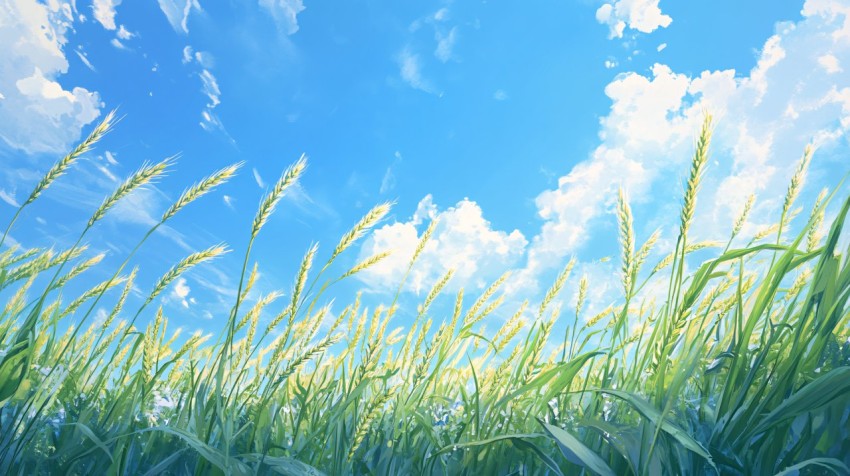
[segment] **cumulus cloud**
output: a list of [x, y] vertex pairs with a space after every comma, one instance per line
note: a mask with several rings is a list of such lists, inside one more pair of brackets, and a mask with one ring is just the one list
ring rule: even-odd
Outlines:
[[544, 224], [529, 248], [526, 276], [531, 281], [543, 270], [574, 252], [594, 234], [595, 219], [611, 211], [617, 186], [628, 188], [634, 203], [656, 202], [656, 210], [679, 195], [693, 148], [694, 136], [706, 110], [719, 117], [713, 143], [714, 162], [701, 193], [703, 201], [714, 205], [700, 209], [697, 230], [713, 238], [726, 231], [751, 192], [763, 196], [752, 219], [769, 221], [768, 214], [776, 209], [805, 144], [811, 141], [827, 148], [846, 133], [850, 123], [850, 82], [847, 77], [807, 74], [819, 67], [820, 58], [829, 55], [839, 64], [850, 56], [850, 43], [838, 34], [846, 29], [848, 9], [829, 2], [809, 1], [803, 11], [805, 18], [797, 24], [786, 24], [765, 43], [755, 68], [742, 75], [733, 70], [707, 71], [693, 78], [673, 71], [667, 66], [657, 63], [646, 76], [634, 72], [620, 75], [604, 89], [612, 104], [610, 113], [601, 121], [600, 144], [588, 158], [558, 180], [558, 188], [541, 193], [535, 201]]
[[621, 38], [626, 28], [632, 29], [644, 33], [650, 33], [659, 28], [667, 27], [672, 22], [672, 18], [662, 12], [658, 5], [660, 0], [615, 0], [615, 1], [603, 4], [596, 12], [596, 18], [599, 23], [609, 25], [609, 38]]
[[62, 152], [72, 142], [79, 139], [81, 128], [98, 117], [102, 105], [98, 94], [81, 87], [66, 88], [57, 80], [68, 71], [69, 65], [63, 50], [67, 42], [66, 35], [73, 25], [73, 9], [68, 3], [50, 2], [46, 4], [21, 1], [7, 2], [3, 8], [6, 21], [0, 22], [0, 42], [3, 46], [3, 67], [0, 71], [0, 92], [3, 98], [0, 104], [0, 140], [9, 146], [31, 154], [45, 152]]
[[93, 16], [106, 30], [115, 30], [116, 28], [115, 20], [116, 12], [116, 7], [121, 4], [121, 0], [94, 0], [92, 4]]
[[510, 232], [495, 230], [484, 217], [481, 209], [475, 202], [465, 199], [441, 212], [434, 203], [432, 196], [428, 195], [420, 202], [416, 211], [409, 220], [386, 225], [374, 231], [364, 243], [360, 251], [360, 259], [385, 250], [393, 250], [392, 255], [361, 274], [359, 278], [374, 288], [391, 289], [398, 286], [424, 230], [432, 219], [439, 220], [435, 231], [412, 270], [407, 282], [407, 288], [417, 293], [428, 288], [450, 269], [455, 269], [455, 276], [449, 288], [456, 289], [462, 286], [481, 288], [509, 268], [517, 264], [524, 253], [527, 241], [521, 232], [517, 230]]
[[122, 40], [129, 40], [136, 36], [135, 35], [135, 34], [127, 30], [124, 25], [120, 25], [116, 34], [117, 37]]
[[[558, 180], [557, 187], [541, 192], [534, 201], [542, 224], [528, 244], [522, 234], [498, 232], [480, 225], [479, 236], [492, 236], [493, 246], [484, 245], [462, 233], [455, 239], [451, 227], [467, 230], [475, 220], [442, 220], [435, 248], [447, 242], [474, 243], [457, 262], [481, 272], [477, 253], [492, 253], [499, 245], [511, 243], [523, 250], [489, 257], [488, 265], [504, 270], [520, 261], [511, 288], [540, 289], [541, 281], [591, 240], [610, 240], [611, 246], [616, 244], [614, 209], [617, 187], [626, 188], [637, 216], [639, 240], [644, 238], [656, 227], [662, 227], [662, 241], [675, 240], [675, 218], [696, 135], [706, 110], [716, 116], [711, 162], [701, 190], [693, 231], [694, 239], [724, 237], [750, 193], [759, 197], [744, 235], [776, 220], [786, 186], [807, 143], [820, 147], [811, 166], [812, 176], [833, 176], [837, 167], [845, 172], [847, 167], [830, 153], [843, 144], [850, 125], [850, 77], [835, 68], [850, 61], [850, 6], [827, 0], [808, 0], [805, 5], [801, 22], [779, 24], [775, 35], [765, 40], [756, 65], [749, 71], [722, 70], [706, 71], [694, 76], [674, 71], [671, 67], [655, 63], [647, 74], [631, 72], [618, 75], [604, 90], [611, 101], [611, 111], [600, 121], [599, 146]], [[404, 263], [421, 233], [416, 217], [431, 215], [457, 216], [459, 209], [483, 217], [476, 204], [467, 201], [440, 213], [427, 198], [413, 219], [376, 230], [362, 256], [387, 246], [404, 251], [366, 277], [397, 283]], [[436, 252], [428, 256], [411, 287], [427, 286], [448, 267]], [[810, 74], [825, 69], [836, 71], [830, 74]], [[499, 274], [487, 267], [487, 273]]]
[[299, 28], [297, 20], [297, 15], [305, 9], [302, 0], [259, 0], [259, 5], [267, 10], [272, 16], [279, 30], [290, 36], [297, 32]]

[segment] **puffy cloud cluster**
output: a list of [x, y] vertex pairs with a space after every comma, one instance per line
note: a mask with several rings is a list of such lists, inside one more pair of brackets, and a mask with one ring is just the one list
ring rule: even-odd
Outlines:
[[672, 21], [671, 17], [663, 13], [659, 7], [659, 0], [617, 0], [602, 5], [596, 12], [596, 19], [601, 23], [609, 26], [609, 38], [621, 38], [626, 28], [632, 29], [645, 33], [651, 33], [657, 29], [669, 26]]
[[[598, 219], [611, 216], [618, 186], [627, 189], [641, 221], [668, 227], [662, 240], [670, 241], [678, 211], [670, 208], [682, 190], [696, 135], [706, 110], [716, 116], [711, 165], [701, 191], [693, 233], [708, 238], [724, 237], [750, 193], [759, 196], [746, 233], [774, 221], [788, 182], [807, 143], [814, 143], [819, 149], [812, 166], [812, 175], [824, 174], [836, 165], [829, 150], [842, 144], [850, 125], [850, 78], [843, 67], [850, 62], [850, 6], [847, 1], [807, 0], [801, 22], [777, 24], [776, 34], [765, 41], [754, 69], [743, 73], [734, 70], [706, 71], [694, 77], [673, 71], [668, 65], [655, 64], [647, 75], [632, 72], [618, 75], [604, 90], [612, 102], [609, 114], [600, 121], [600, 143], [587, 159], [579, 163], [558, 180], [557, 188], [541, 192], [534, 200], [543, 224], [526, 248], [524, 238], [514, 243], [520, 251], [505, 252], [501, 270], [527, 258], [512, 287], [539, 288], [539, 278], [562, 264], [599, 232]], [[407, 250], [419, 235], [409, 221], [379, 230], [370, 245], [392, 247], [403, 242]], [[622, 2], [610, 7], [609, 13], [640, 5], [657, 6], [657, 2]], [[658, 15], [652, 15], [657, 21], [640, 20], [634, 27], [648, 29], [651, 24], [664, 26]], [[442, 224], [443, 240], [450, 243], [454, 235]], [[460, 233], [463, 243], [476, 242], [476, 238]], [[465, 229], [473, 222], [458, 221], [455, 226]], [[422, 260], [439, 260], [435, 254]]]
[[22, 0], [9, 0], [0, 6], [0, 14], [4, 19], [0, 24], [0, 42], [3, 46], [3, 66], [0, 70], [0, 139], [8, 146], [30, 154], [46, 152], [62, 152], [71, 143], [79, 138], [81, 129], [99, 116], [102, 105], [98, 93], [79, 86], [67, 89], [59, 81], [60, 76], [67, 72], [69, 65], [64, 52], [68, 33], [74, 20], [73, 8], [70, 3], [51, 2], [44, 4]]
[[362, 246], [360, 253], [361, 259], [388, 249], [393, 251], [392, 255], [363, 273], [360, 278], [376, 288], [393, 289], [399, 285], [424, 230], [431, 220], [438, 220], [437, 225], [432, 236], [411, 272], [407, 282], [407, 288], [416, 292], [426, 290], [450, 269], [455, 269], [455, 279], [449, 284], [451, 290], [463, 285], [482, 287], [507, 269], [518, 264], [524, 253], [527, 241], [519, 230], [508, 232], [493, 229], [489, 221], [484, 218], [482, 210], [475, 202], [465, 199], [443, 211], [438, 210], [429, 194], [419, 203], [417, 211], [409, 220], [386, 225], [374, 231]]

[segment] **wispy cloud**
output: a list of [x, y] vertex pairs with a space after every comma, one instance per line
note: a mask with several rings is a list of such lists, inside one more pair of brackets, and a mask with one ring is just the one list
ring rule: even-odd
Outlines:
[[396, 185], [396, 178], [394, 170], [403, 159], [401, 153], [398, 151], [394, 151], [394, 159], [391, 165], [386, 170], [381, 182], [379, 193], [384, 194], [388, 193], [394, 189]]
[[437, 41], [437, 46], [434, 53], [436, 58], [444, 63], [452, 59], [453, 51], [457, 37], [457, 27], [452, 27], [446, 35], [438, 31], [434, 34]]
[[0, 188], [0, 200], [1, 200], [11, 206], [16, 208], [20, 206], [16, 200], [14, 196], [14, 192], [10, 192]]
[[264, 189], [266, 185], [263, 179], [256, 168], [252, 168], [252, 173], [253, 177], [259, 188]]
[[202, 12], [201, 4], [196, 0], [158, 0], [160, 8], [168, 20], [173, 29], [179, 33], [188, 34], [188, 20], [192, 12]]
[[497, 89], [493, 94], [493, 99], [497, 100], [498, 101], [504, 101], [508, 99], [509, 97], [507, 93], [507, 92], [502, 89]]
[[76, 54], [86, 67], [87, 67], [92, 71], [96, 72], [95, 68], [87, 57], [86, 54], [78, 49], [74, 50]]
[[406, 48], [398, 55], [397, 60], [400, 70], [400, 75], [403, 81], [413, 88], [429, 93], [434, 94], [435, 90], [429, 81], [423, 78], [421, 61], [418, 55], [411, 52], [409, 48]]
[[259, 0], [259, 5], [268, 11], [272, 16], [279, 30], [290, 36], [297, 32], [299, 28], [297, 18], [298, 14], [305, 10], [302, 0]]

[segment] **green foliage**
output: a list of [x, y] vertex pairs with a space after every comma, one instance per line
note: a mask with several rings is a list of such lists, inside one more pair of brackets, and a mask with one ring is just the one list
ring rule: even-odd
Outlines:
[[[332, 263], [385, 216], [390, 205], [381, 203], [351, 228], [318, 272], [311, 268], [319, 248], [308, 249], [284, 308], [265, 319], [262, 332], [257, 332], [261, 317], [281, 294], [274, 292], [246, 303], [258, 271], [248, 272], [252, 246], [279, 200], [304, 172], [307, 160], [303, 157], [285, 171], [246, 229], [248, 244], [233, 308], [222, 310], [223, 332], [209, 345], [209, 336], [168, 334], [168, 316], [146, 307], [184, 271], [227, 250], [222, 244], [186, 257], [155, 282], [139, 310], [128, 313], [123, 306], [137, 273], [121, 274], [155, 228], [236, 173], [239, 164], [220, 170], [187, 189], [108, 279], [63, 305], [65, 286], [100, 263], [100, 256], [86, 257], [81, 238], [117, 202], [164, 171], [171, 161], [140, 168], [96, 210], [74, 246], [63, 252], [10, 248], [0, 254], [0, 288], [9, 297], [0, 317], [0, 474], [272, 474], [295, 475], [342, 474], [848, 474], [850, 463], [850, 311], [850, 263], [838, 247], [850, 204], [845, 200], [823, 241], [819, 228], [832, 195], [820, 197], [808, 221], [787, 238], [811, 153], [808, 148], [792, 180], [777, 226], [742, 248], [726, 247], [691, 273], [685, 272], [690, 253], [721, 243], [688, 241], [711, 138], [710, 117], [702, 128], [687, 184], [676, 247], [648, 273], [641, 271], [659, 237], [657, 232], [639, 245], [624, 192], [618, 198], [624, 300], [591, 317], [583, 315], [589, 280], [580, 279], [575, 319], [561, 339], [550, 334], [560, 313], [556, 301], [575, 263], [568, 263], [532, 314], [526, 301], [500, 329], [489, 335], [484, 328], [505, 297], [498, 294], [508, 275], [501, 277], [465, 308], [463, 291], [459, 292], [451, 315], [440, 315], [433, 305], [454, 273], [440, 278], [418, 309], [397, 309], [400, 288], [388, 306], [365, 310], [358, 298], [339, 314], [329, 329], [321, 325], [330, 311], [328, 293], [335, 283], [379, 262], [387, 253], [376, 254], [335, 277]], [[26, 206], [111, 128], [112, 114], [80, 146], [54, 166], [10, 222], [7, 233]], [[89, 323], [96, 305], [123, 281], [123, 289], [105, 323]], [[732, 229], [732, 238], [739, 234], [753, 203], [750, 198]], [[434, 228], [432, 224], [421, 240], [408, 269], [413, 269]], [[409, 331], [386, 329], [402, 315], [411, 319]], [[140, 316], [151, 317], [144, 329], [135, 328]]]

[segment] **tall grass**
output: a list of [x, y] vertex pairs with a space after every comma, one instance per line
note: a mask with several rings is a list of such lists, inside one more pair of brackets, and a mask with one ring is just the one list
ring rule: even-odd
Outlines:
[[[319, 270], [312, 265], [320, 255], [317, 245], [308, 248], [286, 300], [277, 291], [248, 301], [258, 270], [248, 271], [252, 248], [279, 200], [307, 169], [304, 156], [287, 169], [262, 202], [250, 227], [235, 301], [218, 315], [226, 323], [217, 338], [169, 331], [169, 319], [156, 298], [182, 273], [229, 250], [219, 244], [185, 257], [153, 284], [138, 310], [125, 309], [130, 288], [145, 285], [124, 270], [148, 237], [179, 211], [235, 174], [240, 164], [220, 170], [187, 189], [106, 280], [68, 302], [62, 290], [101, 262], [102, 255], [89, 256], [81, 240], [120, 199], [164, 173], [172, 161], [142, 167], [103, 201], [70, 249], [62, 251], [10, 248], [0, 253], [0, 286], [10, 296], [0, 316], [0, 472], [11, 474], [556, 474], [848, 474], [850, 460], [850, 354], [847, 299], [850, 294], [850, 265], [838, 245], [850, 204], [844, 200], [824, 237], [819, 230], [834, 193], [821, 195], [806, 222], [790, 226], [812, 152], [808, 148], [790, 184], [777, 225], [742, 248], [732, 246], [754, 204], [749, 199], [726, 244], [689, 240], [699, 187], [709, 155], [712, 125], [709, 117], [700, 132], [685, 192], [676, 247], [651, 269], [646, 265], [660, 234], [638, 241], [626, 193], [620, 192], [617, 209], [621, 250], [622, 300], [595, 315], [587, 315], [585, 300], [594, 283], [582, 276], [572, 316], [561, 316], [558, 305], [575, 262], [568, 263], [528, 319], [529, 302], [502, 312], [511, 317], [501, 325], [489, 317], [502, 306], [506, 273], [476, 298], [457, 293], [447, 314], [432, 309], [453, 274], [440, 278], [417, 309], [398, 308], [402, 284], [386, 305], [367, 310], [358, 297], [328, 323], [332, 286], [386, 258], [383, 252], [338, 273], [333, 262], [387, 215], [389, 204], [378, 205], [347, 232]], [[50, 170], [29, 199], [12, 217], [6, 233], [32, 201], [111, 128], [112, 114], [77, 148]], [[723, 250], [689, 272], [689, 254], [711, 245]], [[99, 302], [113, 302], [106, 321], [87, 323]], [[412, 269], [434, 230], [433, 224], [423, 235], [408, 269]], [[645, 291], [659, 283], [666, 292], [652, 300]], [[558, 319], [568, 323], [563, 337], [552, 332]]]

